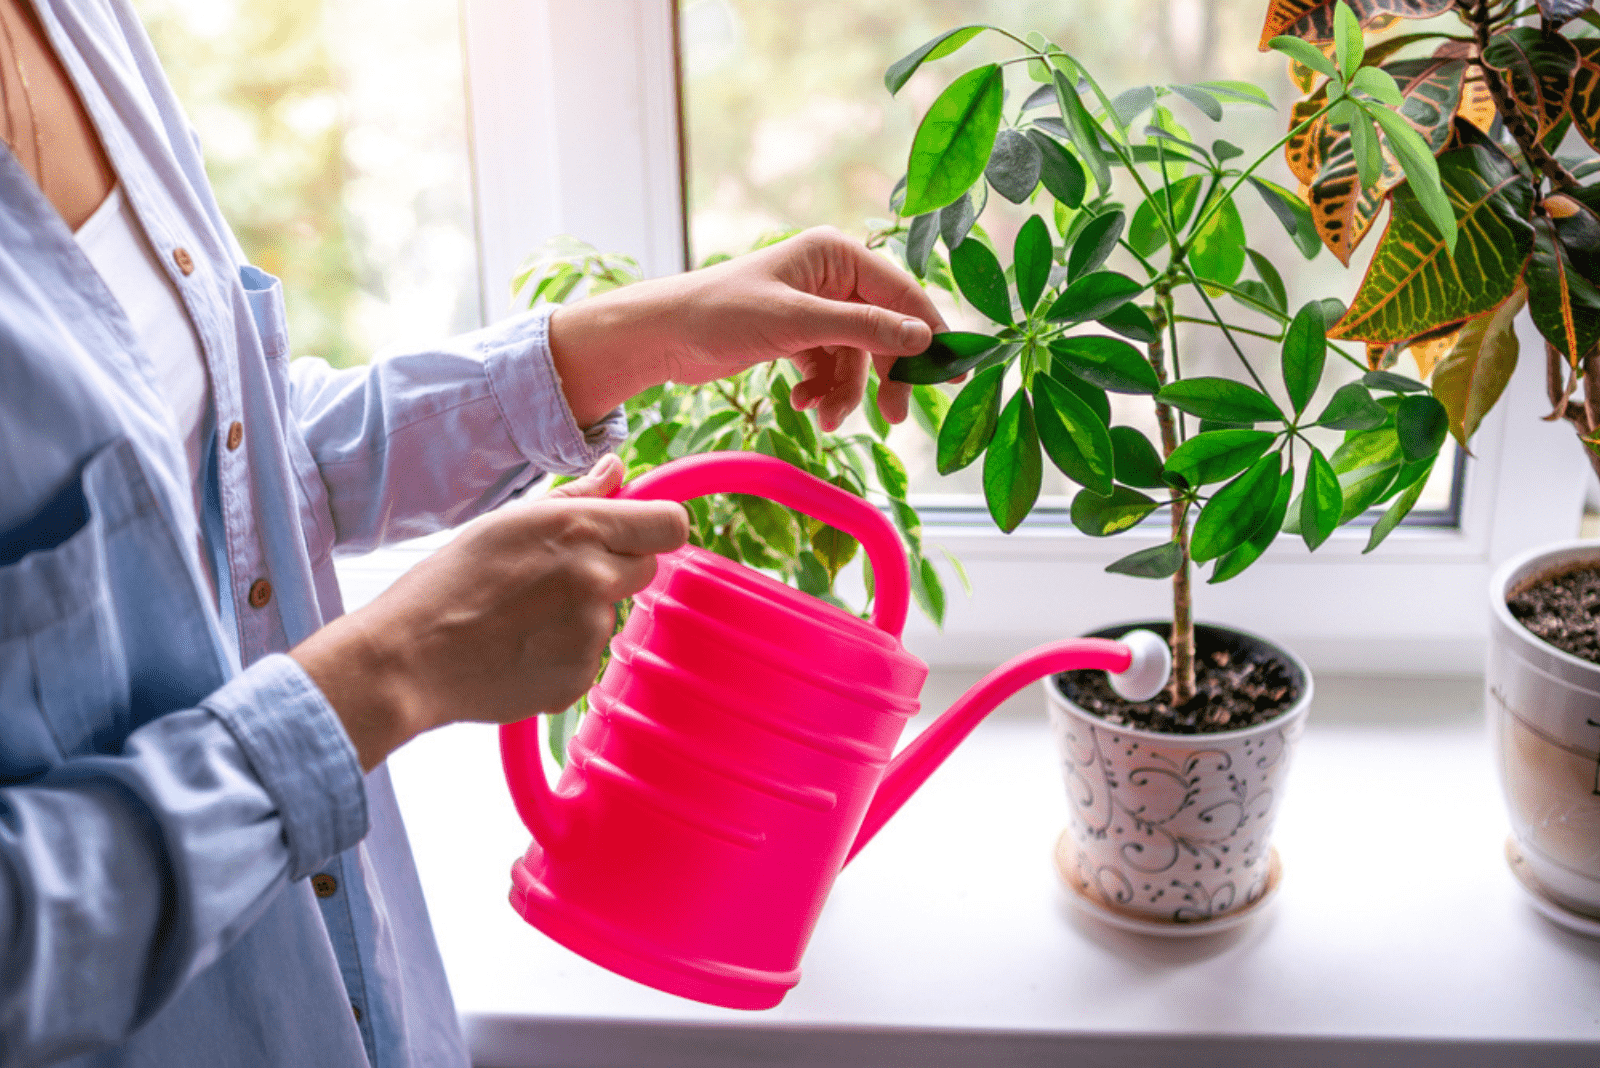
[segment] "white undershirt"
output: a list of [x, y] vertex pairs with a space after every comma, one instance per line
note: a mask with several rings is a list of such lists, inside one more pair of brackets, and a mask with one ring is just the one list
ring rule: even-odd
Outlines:
[[[155, 255], [119, 184], [76, 232], [76, 240], [126, 314], [144, 350], [155, 368], [158, 391], [170, 408], [185, 451], [198, 530], [203, 508], [203, 452], [212, 427], [209, 376], [197, 335], [177, 289]], [[206, 560], [202, 535], [202, 561]]]

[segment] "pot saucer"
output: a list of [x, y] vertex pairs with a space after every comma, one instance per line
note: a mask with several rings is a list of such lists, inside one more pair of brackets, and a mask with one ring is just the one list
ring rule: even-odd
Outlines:
[[1189, 922], [1163, 921], [1123, 908], [1110, 901], [1095, 887], [1079, 878], [1075, 861], [1075, 847], [1070, 830], [1063, 830], [1053, 851], [1056, 870], [1066, 888], [1070, 890], [1072, 903], [1087, 914], [1108, 925], [1134, 933], [1165, 938], [1191, 938], [1205, 936], [1234, 929], [1263, 913], [1275, 899], [1281, 886], [1282, 864], [1276, 848], [1270, 849], [1268, 876], [1265, 890], [1255, 901], [1216, 917]]
[[1507, 836], [1504, 848], [1507, 863], [1528, 900], [1539, 913], [1554, 924], [1574, 933], [1593, 939], [1600, 939], [1600, 920], [1571, 910], [1553, 900], [1535, 878], [1513, 837]]

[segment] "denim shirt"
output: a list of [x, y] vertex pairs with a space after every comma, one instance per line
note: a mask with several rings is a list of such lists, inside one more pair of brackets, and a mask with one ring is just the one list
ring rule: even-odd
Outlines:
[[[337, 716], [286, 651], [341, 611], [332, 557], [461, 523], [517, 494], [547, 470], [578, 472], [616, 444], [624, 428], [618, 412], [585, 433], [574, 424], [549, 357], [545, 316], [528, 314], [447, 343], [340, 372], [311, 357], [290, 362], [278, 282], [245, 262], [210, 193], [197, 149], [136, 17], [123, 0], [35, 0], [44, 28], [78, 89], [140, 223], [188, 309], [208, 363], [217, 431], [208, 466], [206, 525], [213, 561], [201, 559], [183, 444], [129, 322], [61, 219], [11, 154], [0, 150], [0, 1063], [183, 1066], [466, 1065], [465, 1052], [388, 776], [382, 767], [364, 777]], [[204, 568], [218, 576], [224, 611], [214, 608]]]

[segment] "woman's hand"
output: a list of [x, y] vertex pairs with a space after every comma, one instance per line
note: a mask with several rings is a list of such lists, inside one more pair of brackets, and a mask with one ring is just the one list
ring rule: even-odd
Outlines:
[[824, 429], [835, 429], [863, 398], [870, 362], [880, 376], [879, 409], [891, 423], [906, 417], [911, 387], [886, 379], [895, 359], [926, 350], [933, 332], [945, 328], [938, 312], [913, 278], [834, 229], [818, 227], [772, 246], [704, 269], [641, 283], [557, 309], [550, 323], [550, 345], [566, 396], [580, 425], [588, 426], [635, 392], [664, 381], [692, 384], [716, 380], [776, 358], [791, 359], [803, 377], [790, 396], [796, 409], [816, 408]]

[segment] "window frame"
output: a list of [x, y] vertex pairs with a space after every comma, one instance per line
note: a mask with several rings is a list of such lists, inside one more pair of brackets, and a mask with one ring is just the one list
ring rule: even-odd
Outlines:
[[[676, 3], [671, 0], [461, 0], [485, 322], [508, 313], [500, 295], [520, 258], [556, 234], [571, 233], [606, 249], [630, 253], [652, 277], [686, 269], [687, 233]], [[1478, 432], [1461, 494], [1458, 526], [1401, 526], [1372, 557], [1360, 560], [1368, 531], [1341, 528], [1313, 557], [1298, 539], [1285, 536], [1243, 576], [1213, 588], [1196, 575], [1196, 616], [1273, 636], [1318, 669], [1407, 674], [1477, 673], [1487, 645], [1487, 580], [1498, 562], [1535, 545], [1575, 535], [1592, 475], [1568, 425], [1544, 422], [1543, 342], [1523, 318], [1519, 327], [1523, 358], [1503, 400]], [[913, 611], [906, 629], [907, 646], [932, 664], [954, 668], [993, 664], [1038, 643], [1131, 619], [1159, 619], [1170, 615], [1169, 584], [1104, 573], [1111, 560], [1167, 539], [1159, 523], [1102, 541], [1044, 522], [1001, 535], [976, 508], [967, 520], [928, 524], [925, 537], [961, 559], [975, 588], [969, 600], [946, 567], [949, 609], [943, 630]]]

